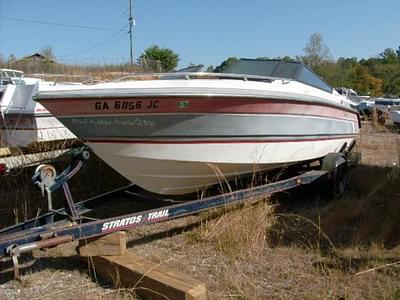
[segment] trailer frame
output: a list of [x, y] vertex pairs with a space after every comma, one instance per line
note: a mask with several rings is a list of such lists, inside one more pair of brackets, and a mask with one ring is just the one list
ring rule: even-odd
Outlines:
[[[12, 259], [16, 278], [20, 277], [18, 257], [23, 253], [31, 252], [32, 250], [52, 247], [65, 243], [109, 234], [113, 232], [124, 230], [130, 230], [147, 225], [166, 221], [195, 214], [212, 209], [245, 202], [264, 199], [273, 194], [289, 190], [299, 186], [309, 184], [329, 174], [335, 174], [335, 170], [345, 162], [341, 160], [342, 156], [338, 155], [341, 164], [330, 170], [326, 168], [309, 170], [291, 177], [274, 182], [195, 200], [183, 201], [179, 203], [102, 219], [94, 219], [84, 216], [88, 210], [86, 206], [89, 202], [93, 202], [116, 193], [129, 191], [133, 184], [90, 198], [80, 202], [74, 203], [68, 186], [68, 180], [78, 172], [84, 161], [88, 159], [87, 148], [83, 147], [71, 152], [72, 161], [69, 166], [49, 183], [43, 184], [37, 171], [33, 177], [34, 182], [42, 187], [42, 191], [46, 191], [51, 202], [51, 193], [56, 190], [62, 188], [66, 199], [65, 207], [54, 210], [50, 201], [49, 204], [49, 211], [42, 215], [13, 226], [0, 230], [0, 258], [7, 257]], [[55, 216], [64, 218], [54, 222]]]

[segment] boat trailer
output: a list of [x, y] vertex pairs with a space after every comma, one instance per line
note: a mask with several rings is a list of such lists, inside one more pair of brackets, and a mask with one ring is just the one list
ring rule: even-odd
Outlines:
[[[321, 170], [311, 170], [289, 178], [262, 185], [208, 197], [199, 200], [183, 201], [176, 204], [163, 206], [151, 209], [103, 219], [95, 219], [84, 215], [91, 211], [87, 207], [89, 203], [117, 193], [128, 193], [133, 184], [88, 199], [80, 202], [74, 203], [69, 187], [68, 182], [80, 169], [85, 161], [89, 159], [89, 152], [87, 148], [82, 147], [71, 150], [68, 154], [72, 158], [69, 166], [58, 175], [52, 165], [40, 165], [36, 170], [32, 180], [42, 191], [43, 195], [47, 193], [48, 207], [48, 212], [42, 215], [19, 224], [0, 230], [0, 258], [12, 259], [15, 278], [19, 278], [20, 274], [19, 270], [21, 266], [18, 260], [21, 254], [37, 249], [49, 248], [65, 243], [109, 234], [113, 232], [124, 230], [131, 230], [141, 226], [157, 223], [202, 212], [211, 209], [244, 202], [253, 199], [262, 199], [272, 194], [292, 189], [301, 185], [307, 185], [326, 175], [336, 174], [338, 169], [346, 165], [346, 160], [340, 155], [334, 154], [323, 163]], [[62, 188], [65, 198], [64, 207], [59, 209], [53, 209], [52, 192]]]

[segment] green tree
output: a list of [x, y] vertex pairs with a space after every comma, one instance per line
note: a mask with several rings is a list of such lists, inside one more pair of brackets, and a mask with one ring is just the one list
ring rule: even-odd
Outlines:
[[338, 70], [339, 66], [334, 62], [328, 61], [324, 61], [319, 65], [314, 68], [314, 71], [332, 86], [341, 87], [345, 86], [341, 83], [344, 81], [342, 77], [341, 79], [341, 74]]
[[230, 57], [221, 63], [221, 65], [217, 66], [214, 71], [217, 73], [220, 73], [224, 71], [229, 67], [233, 65], [238, 59], [235, 57]]
[[352, 72], [358, 63], [357, 58], [353, 57], [354, 58], [347, 58], [341, 57], [336, 61], [326, 61], [317, 67], [316, 67], [315, 71], [319, 74], [328, 82], [335, 87], [350, 87], [351, 85], [349, 78]]
[[260, 60], [269, 60], [272, 58], [265, 56], [260, 56], [262, 57], [258, 57], [255, 59]]
[[383, 95], [382, 86], [384, 81], [371, 75], [370, 74], [367, 67], [361, 65], [357, 65], [351, 73], [349, 78], [350, 82], [350, 87], [358, 92], [359, 94], [364, 95], [379, 96]]
[[396, 51], [390, 48], [386, 48], [381, 54], [380, 52], [380, 57], [382, 58], [382, 62], [388, 64], [394, 64], [398, 62]]
[[395, 50], [393, 49], [387, 48], [377, 57], [360, 60], [360, 64], [368, 68], [370, 75], [381, 80], [382, 80], [382, 85], [384, 95], [393, 96], [400, 95], [400, 61]]
[[179, 59], [179, 56], [170, 49], [166, 48], [160, 48], [159, 46], [155, 45], [148, 48], [143, 52], [139, 58], [140, 62], [147, 61], [145, 60], [155, 61], [159, 62], [163, 71], [168, 72], [173, 71], [176, 67], [178, 63]]
[[377, 65], [370, 71], [375, 77], [380, 78], [383, 82], [383, 90], [384, 94], [392, 96], [400, 95], [400, 63], [384, 63]]
[[279, 56], [274, 58], [274, 59], [281, 60], [285, 62], [295, 62], [296, 60], [296, 59], [291, 57], [287, 55], [282, 57]]
[[213, 65], [211, 65], [207, 67], [206, 72], [214, 72], [214, 68]]

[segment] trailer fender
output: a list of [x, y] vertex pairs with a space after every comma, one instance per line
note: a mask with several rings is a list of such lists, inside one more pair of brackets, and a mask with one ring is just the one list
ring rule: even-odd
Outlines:
[[322, 162], [321, 169], [328, 172], [328, 191], [330, 195], [336, 198], [343, 196], [347, 187], [347, 161], [344, 154], [340, 153], [330, 153], [323, 158]]
[[347, 163], [347, 161], [343, 153], [330, 153], [324, 157], [322, 161], [322, 163], [321, 170], [330, 172], [334, 172], [337, 168], [344, 167]]

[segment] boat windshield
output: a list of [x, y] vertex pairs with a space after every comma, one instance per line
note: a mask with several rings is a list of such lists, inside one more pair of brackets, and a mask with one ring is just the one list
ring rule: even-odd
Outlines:
[[24, 73], [21, 71], [9, 69], [0, 69], [0, 85], [12, 84], [16, 84], [17, 85], [22, 83], [23, 81], [23, 77]]
[[242, 59], [241, 59], [235, 62], [226, 68], [222, 73], [243, 74], [260, 76], [280, 78], [295, 80], [331, 93], [333, 88], [306, 66], [299, 62], [288, 62], [280, 60]]

